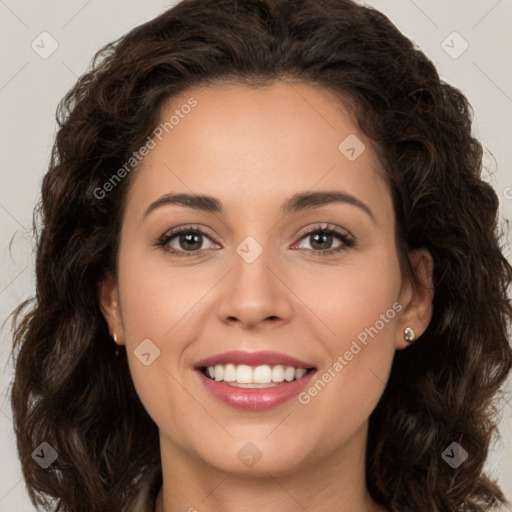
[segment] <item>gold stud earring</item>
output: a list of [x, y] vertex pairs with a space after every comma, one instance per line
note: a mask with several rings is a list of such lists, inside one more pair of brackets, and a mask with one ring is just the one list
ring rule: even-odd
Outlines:
[[120, 344], [118, 341], [117, 335], [115, 332], [112, 336], [114, 341], [116, 344], [114, 354], [116, 358], [119, 356], [120, 352]]
[[404, 339], [410, 344], [411, 344], [416, 340], [416, 336], [414, 331], [412, 328], [408, 327], [407, 326], [404, 330]]

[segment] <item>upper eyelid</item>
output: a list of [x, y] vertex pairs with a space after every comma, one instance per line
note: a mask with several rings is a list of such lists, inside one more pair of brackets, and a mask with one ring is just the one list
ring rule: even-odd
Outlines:
[[322, 223], [316, 223], [315, 225], [311, 226], [301, 229], [298, 235], [301, 238], [311, 233], [317, 231], [331, 231], [340, 236], [345, 235], [352, 239], [354, 238], [351, 232], [345, 228], [339, 227], [340, 226], [335, 226], [329, 223], [325, 223], [327, 225], [323, 226], [321, 225]]

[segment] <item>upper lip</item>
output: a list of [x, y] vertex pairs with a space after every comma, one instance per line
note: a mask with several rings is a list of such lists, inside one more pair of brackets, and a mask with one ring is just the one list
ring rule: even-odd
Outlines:
[[251, 366], [268, 365], [277, 365], [290, 366], [296, 369], [301, 368], [307, 369], [315, 367], [313, 365], [288, 355], [272, 351], [262, 351], [254, 352], [240, 351], [236, 350], [214, 355], [200, 361], [196, 364], [196, 368], [199, 368], [218, 365], [233, 364], [243, 364]]

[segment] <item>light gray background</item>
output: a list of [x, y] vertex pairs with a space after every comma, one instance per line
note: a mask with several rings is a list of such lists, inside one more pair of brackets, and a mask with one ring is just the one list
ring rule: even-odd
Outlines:
[[[57, 103], [85, 70], [95, 52], [133, 27], [152, 18], [174, 3], [161, 0], [113, 0], [107, 3], [96, 0], [56, 0], [41, 2], [34, 0], [0, 0], [0, 113], [0, 138], [2, 142], [0, 184], [0, 320], [1, 323], [19, 302], [34, 293], [33, 246], [30, 232], [33, 208], [38, 199], [41, 180], [47, 166], [56, 126], [54, 120]], [[512, 181], [510, 140], [512, 109], [512, 77], [510, 53], [512, 46], [512, 0], [371, 0], [366, 3], [384, 12], [406, 35], [414, 40], [436, 65], [442, 78], [461, 89], [469, 99], [475, 110], [475, 132], [486, 148], [485, 163], [491, 172], [487, 178], [500, 196], [502, 217], [512, 218]], [[12, 371], [9, 355], [11, 344], [10, 322], [0, 332], [0, 512], [33, 512], [34, 508], [27, 497], [16, 454], [8, 392]], [[497, 442], [488, 462], [491, 473], [498, 477], [508, 499], [512, 501], [512, 400], [504, 404], [500, 429], [503, 438]], [[40, 33], [47, 31], [58, 43], [58, 49], [45, 60], [30, 47], [33, 40], [42, 48]], [[452, 58], [463, 49], [464, 41], [457, 36], [446, 37], [456, 31], [470, 46], [457, 58]], [[45, 38], [45, 49], [49, 48], [50, 40]]]

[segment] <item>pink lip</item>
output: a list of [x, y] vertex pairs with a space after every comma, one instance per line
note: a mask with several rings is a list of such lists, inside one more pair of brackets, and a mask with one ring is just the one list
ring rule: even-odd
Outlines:
[[221, 381], [220, 382], [210, 379], [199, 369], [197, 373], [203, 384], [210, 393], [224, 404], [240, 409], [257, 411], [271, 408], [279, 405], [291, 399], [296, 396], [307, 386], [314, 374], [316, 374], [316, 370], [309, 371], [305, 376], [298, 380], [280, 383], [272, 387], [264, 388], [245, 388], [232, 386]]
[[270, 351], [249, 352], [241, 351], [231, 351], [209, 357], [198, 362], [195, 367], [197, 369], [203, 367], [214, 366], [219, 364], [223, 365], [232, 363], [236, 365], [241, 364], [252, 366], [267, 364], [271, 366], [276, 365], [291, 366], [297, 369], [302, 368], [306, 369], [313, 368], [313, 365], [281, 353]]

